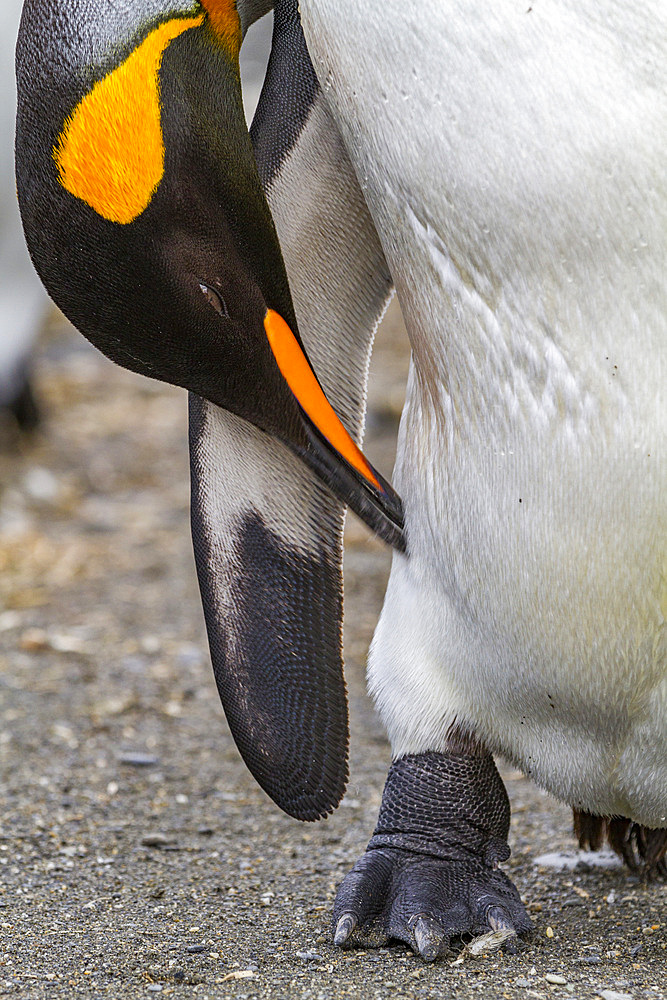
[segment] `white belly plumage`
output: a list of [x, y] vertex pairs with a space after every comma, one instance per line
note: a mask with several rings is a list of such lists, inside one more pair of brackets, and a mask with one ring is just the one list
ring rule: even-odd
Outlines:
[[466, 723], [558, 797], [595, 813], [624, 815], [651, 826], [667, 826], [667, 470], [663, 392], [667, 346], [667, 183], [664, 169], [667, 128], [666, 18], [659, 0], [634, 8], [617, 0], [593, 9], [571, 1], [532, 6], [510, 0], [491, 5], [424, 0], [417, 16], [404, 0], [386, 0], [377, 14], [356, 0], [301, 0], [303, 26], [314, 63], [360, 179], [397, 286], [414, 351], [395, 480], [405, 502], [411, 558], [397, 556], [371, 656], [370, 682], [397, 754], [442, 748], [453, 719]]

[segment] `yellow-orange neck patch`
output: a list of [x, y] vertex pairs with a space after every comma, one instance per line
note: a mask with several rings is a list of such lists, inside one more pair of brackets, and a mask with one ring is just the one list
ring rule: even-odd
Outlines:
[[[121, 65], [93, 87], [67, 119], [54, 149], [59, 181], [68, 192], [85, 202], [106, 220], [123, 224], [131, 223], [147, 208], [163, 177], [165, 152], [161, 123], [161, 108], [158, 73], [164, 51], [177, 36], [203, 23], [204, 15], [194, 17], [173, 19], [157, 27]], [[225, 4], [207, 0], [214, 9]]]
[[238, 57], [242, 39], [241, 24], [237, 9], [236, 0], [200, 0], [201, 5], [207, 12], [211, 26], [216, 34], [234, 56]]

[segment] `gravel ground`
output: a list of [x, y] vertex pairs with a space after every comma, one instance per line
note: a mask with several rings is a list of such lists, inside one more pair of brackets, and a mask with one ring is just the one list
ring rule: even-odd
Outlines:
[[[569, 810], [545, 796], [515, 771], [504, 770], [513, 803], [511, 872], [535, 919], [536, 937], [519, 955], [462, 956], [427, 967], [401, 946], [374, 952], [337, 952], [329, 942], [328, 919], [336, 886], [372, 832], [390, 754], [382, 729], [364, 692], [364, 661], [388, 572], [388, 553], [351, 517], [346, 531], [346, 653], [352, 725], [351, 783], [343, 806], [325, 823], [303, 826], [280, 813], [249, 777], [228, 734], [208, 660], [188, 531], [188, 481], [185, 394], [122, 372], [105, 361], [59, 320], [53, 321], [38, 362], [38, 388], [47, 419], [31, 444], [15, 441], [7, 428], [0, 468], [0, 997], [140, 997], [159, 993], [177, 998], [492, 997], [606, 996], [664, 999], [667, 946], [664, 886], [643, 883], [616, 866], [549, 867], [540, 856], [553, 852], [576, 863]], [[396, 309], [387, 317], [374, 363], [367, 451], [381, 470], [390, 472], [396, 422], [402, 399], [407, 350]]]

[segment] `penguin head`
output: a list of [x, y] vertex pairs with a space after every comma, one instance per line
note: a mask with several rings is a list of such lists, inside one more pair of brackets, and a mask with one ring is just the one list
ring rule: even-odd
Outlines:
[[399, 498], [362, 455], [327, 402], [301, 344], [278, 238], [258, 174], [244, 116], [238, 64], [241, 30], [235, 0], [186, 0], [181, 4], [146, 0], [146, 17], [133, 13], [138, 23], [114, 34], [104, 4], [89, 4], [84, 25], [75, 23], [83, 10], [78, 0], [26, 0], [18, 43], [17, 185], [26, 238], [36, 267], [52, 298], [80, 331], [110, 358], [127, 368], [181, 386], [247, 420], [286, 443], [332, 490], [386, 540], [402, 547], [402, 512]]

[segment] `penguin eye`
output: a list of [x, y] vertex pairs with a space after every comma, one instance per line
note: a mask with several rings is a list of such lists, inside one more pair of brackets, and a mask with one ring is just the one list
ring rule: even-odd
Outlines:
[[220, 294], [214, 289], [204, 283], [200, 283], [200, 288], [210, 306], [220, 315], [225, 318], [229, 318], [229, 312], [226, 303]]

